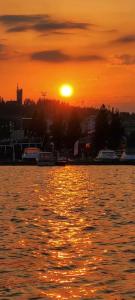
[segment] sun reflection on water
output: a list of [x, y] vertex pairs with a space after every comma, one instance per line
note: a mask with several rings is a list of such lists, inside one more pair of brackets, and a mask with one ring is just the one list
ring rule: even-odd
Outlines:
[[[134, 192], [135, 188], [131, 183], [131, 176], [135, 178], [135, 174], [130, 174], [128, 181], [122, 170], [99, 167], [98, 172], [96, 167], [36, 168], [28, 169], [24, 167], [20, 175], [20, 168], [16, 168], [16, 175], [9, 178], [5, 168], [2, 171], [4, 180], [9, 180], [9, 188], [10, 192], [7, 199], [7, 195], [5, 181], [1, 184], [2, 190], [0, 198], [2, 207], [1, 218], [2, 222], [0, 231], [1, 235], [1, 239], [0, 244], [1, 248], [0, 255], [2, 280], [1, 284], [2, 288], [2, 297], [8, 299], [18, 299], [22, 300], [39, 299], [95, 299], [112, 300], [125, 298], [125, 300], [130, 300], [134, 299], [134, 270], [133, 265], [134, 217], [134, 193], [131, 193], [129, 198], [129, 190]], [[122, 185], [114, 180], [115, 176], [118, 172]], [[27, 187], [22, 182], [22, 174], [27, 180]], [[128, 197], [128, 208], [123, 201], [124, 197]], [[15, 181], [16, 187], [16, 191], [14, 191], [13, 178]], [[109, 181], [108, 186], [104, 177]]]

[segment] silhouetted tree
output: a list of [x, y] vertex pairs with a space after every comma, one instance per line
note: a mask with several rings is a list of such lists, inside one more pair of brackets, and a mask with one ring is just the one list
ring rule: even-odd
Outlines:
[[39, 137], [44, 138], [47, 133], [47, 127], [45, 115], [44, 111], [40, 108], [40, 109], [35, 110], [32, 120], [31, 130], [33, 134], [34, 135]]
[[66, 126], [65, 122], [61, 116], [60, 116], [56, 118], [51, 126], [50, 131], [51, 131], [52, 139], [54, 143], [55, 148], [56, 150], [60, 150], [61, 148], [65, 146], [65, 138]]
[[95, 133], [93, 139], [93, 150], [96, 155], [98, 151], [104, 148], [108, 145], [108, 141], [109, 127], [109, 113], [105, 105], [102, 105], [97, 115], [95, 129]]
[[70, 117], [68, 124], [66, 137], [67, 141], [67, 145], [70, 149], [71, 148], [73, 147], [75, 142], [81, 137], [81, 123], [79, 114], [73, 110]]
[[108, 136], [109, 142], [109, 147], [112, 149], [117, 150], [120, 145], [122, 137], [124, 134], [124, 130], [122, 126], [119, 112], [117, 110], [116, 112], [112, 111], [111, 118], [109, 133], [109, 138]]

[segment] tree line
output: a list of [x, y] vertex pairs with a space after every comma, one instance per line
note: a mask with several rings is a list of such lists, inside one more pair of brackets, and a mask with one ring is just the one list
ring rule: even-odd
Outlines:
[[93, 153], [97, 154], [99, 150], [107, 148], [115, 150], [119, 149], [121, 146], [125, 141], [125, 134], [124, 127], [123, 127], [119, 111], [117, 110], [111, 109], [111, 110], [106, 108], [105, 105], [102, 105], [97, 115], [96, 120], [95, 127], [95, 131], [93, 137], [93, 146], [92, 144]]
[[[66, 103], [62, 103], [58, 101], [46, 99], [40, 99], [36, 102], [29, 99], [26, 99], [23, 105], [19, 105], [16, 101], [11, 101], [5, 102], [2, 98], [0, 101], [0, 139], [5, 137], [5, 138], [10, 136], [9, 120], [14, 120], [20, 118], [31, 118], [31, 121], [29, 125], [29, 137], [39, 137], [43, 140], [44, 144], [53, 142], [57, 150], [64, 148], [73, 149], [74, 143], [83, 136], [89, 134], [82, 132], [81, 125], [84, 119], [92, 115], [96, 115], [95, 124], [95, 130], [90, 138], [91, 146], [90, 150], [92, 155], [96, 155], [99, 150], [104, 148], [108, 148], [116, 150], [120, 148], [122, 143], [125, 141], [125, 132], [122, 123], [122, 118], [129, 118], [129, 113], [122, 114], [117, 110], [113, 109], [109, 109], [103, 104], [100, 109], [91, 108], [85, 107], [87, 108], [75, 107], [70, 105]], [[135, 144], [135, 132], [133, 132], [127, 139], [128, 144], [132, 146]], [[5, 126], [2, 125], [3, 119]], [[133, 114], [133, 118], [135, 117]]]

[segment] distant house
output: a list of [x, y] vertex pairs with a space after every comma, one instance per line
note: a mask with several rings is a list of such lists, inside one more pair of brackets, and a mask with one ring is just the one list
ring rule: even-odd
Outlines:
[[90, 156], [91, 150], [92, 141], [93, 135], [91, 134], [92, 135], [88, 135], [84, 137], [83, 137], [76, 141], [76, 143], [74, 145], [74, 155], [75, 157], [88, 158]]

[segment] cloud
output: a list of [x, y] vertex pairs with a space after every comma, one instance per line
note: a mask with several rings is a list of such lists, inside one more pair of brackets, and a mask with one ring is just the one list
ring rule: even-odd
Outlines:
[[11, 33], [14, 32], [23, 32], [28, 31], [28, 27], [24, 25], [22, 25], [18, 26], [12, 27], [7, 30], [7, 32]]
[[71, 30], [76, 29], [80, 29], [84, 30], [88, 29], [88, 25], [87, 23], [67, 22], [62, 22], [52, 21], [48, 20], [48, 21], [42, 23], [38, 23], [33, 26], [33, 30], [34, 28], [37, 31], [42, 32], [51, 31], [60, 30], [73, 29]]
[[101, 61], [105, 61], [105, 58], [103, 56], [97, 55], [84, 55], [77, 57], [76, 60], [82, 62], [92, 62]]
[[135, 55], [124, 54], [124, 55], [117, 56], [116, 59], [116, 63], [122, 65], [134, 65], [135, 63]]
[[70, 60], [70, 56], [69, 56], [65, 54], [61, 51], [57, 50], [52, 50], [48, 51], [35, 52], [31, 55], [31, 59], [34, 60], [49, 62], [61, 63], [62, 62], [68, 61]]
[[53, 19], [50, 15], [38, 15], [34, 14], [36, 15], [1, 15], [0, 18], [0, 23], [3, 24], [6, 28], [7, 32], [22, 32], [26, 31], [31, 30], [41, 33], [52, 32], [54, 31], [56, 33], [60, 31], [67, 30], [86, 30], [95, 25], [82, 22], [62, 21], [61, 21]]
[[105, 58], [99, 55], [87, 55], [77, 56], [73, 56], [66, 54], [63, 52], [59, 50], [46, 50], [48, 51], [44, 51], [36, 52], [32, 53], [30, 57], [33, 60], [40, 61], [44, 62], [55, 63], [71, 62], [90, 62], [105, 61]]
[[32, 14], [34, 15], [0, 15], [0, 22], [8, 26], [14, 25], [13, 26], [17, 25], [21, 23], [22, 24], [32, 24], [36, 22], [43, 21], [43, 20], [48, 18], [49, 16], [50, 15], [46, 15], [42, 14], [44, 15]]
[[113, 41], [113, 43], [122, 44], [128, 44], [135, 43], [135, 34], [130, 34], [132, 35], [126, 35], [122, 36], [117, 39]]

